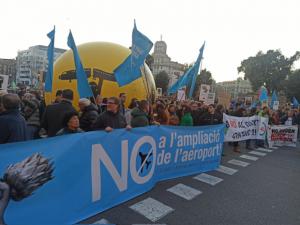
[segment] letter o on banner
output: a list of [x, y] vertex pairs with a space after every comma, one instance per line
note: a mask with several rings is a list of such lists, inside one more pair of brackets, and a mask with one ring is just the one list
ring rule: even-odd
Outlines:
[[[130, 165], [130, 170], [132, 178], [137, 184], [143, 184], [150, 180], [152, 177], [155, 169], [156, 159], [156, 143], [154, 139], [150, 136], [144, 136], [137, 141], [134, 146], [131, 154]], [[147, 143], [151, 145], [151, 148], [149, 152], [148, 153], [149, 156], [152, 148], [152, 154], [153, 158], [152, 165], [150, 172], [145, 176], [140, 176], [139, 173], [136, 168], [136, 159], [138, 155], [140, 147], [146, 143]]]

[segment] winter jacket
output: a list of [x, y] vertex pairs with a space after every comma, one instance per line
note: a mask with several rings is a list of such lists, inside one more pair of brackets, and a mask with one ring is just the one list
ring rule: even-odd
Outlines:
[[63, 128], [57, 132], [56, 136], [64, 135], [69, 134], [79, 133], [83, 133], [84, 131], [79, 128], [78, 128], [75, 130], [70, 130], [70, 129], [66, 127], [64, 128]]
[[131, 114], [132, 118], [131, 119], [131, 126], [134, 127], [142, 127], [147, 126], [149, 125], [149, 121], [147, 113], [141, 110], [141, 109], [137, 107], [133, 109], [132, 108]]
[[64, 127], [63, 124], [63, 120], [66, 114], [70, 112], [76, 112], [75, 108], [73, 107], [71, 102], [69, 101], [63, 100], [59, 103], [55, 103], [47, 106], [44, 113], [41, 125], [41, 127], [45, 129], [46, 130], [49, 137], [55, 136], [58, 131]]
[[27, 129], [26, 122], [24, 118], [18, 109], [14, 109], [14, 110], [5, 111], [1, 113], [0, 114], [0, 144], [1, 144], [20, 141], [24, 141], [28, 139], [27, 134]]
[[200, 126], [201, 124], [201, 117], [203, 114], [204, 113], [199, 110], [193, 110], [191, 113], [193, 120], [193, 125], [196, 126]]
[[180, 123], [181, 126], [193, 126], [193, 119], [191, 115], [191, 113], [185, 113], [182, 117]]
[[206, 112], [201, 118], [201, 125], [210, 125], [219, 124], [223, 123], [222, 119], [222, 115], [218, 113], [216, 113], [212, 114], [208, 112]]
[[93, 130], [103, 130], [107, 127], [110, 127], [114, 129], [123, 128], [125, 128], [127, 125], [125, 117], [120, 113], [119, 112], [115, 113], [108, 111], [106, 111], [99, 115], [96, 121], [93, 125]]
[[28, 124], [26, 125], [39, 127], [40, 125], [40, 105], [37, 99], [34, 99], [29, 101], [27, 100], [23, 100], [22, 103], [22, 114], [24, 117], [27, 123]]
[[80, 128], [85, 131], [91, 131], [92, 129], [92, 124], [97, 120], [98, 114], [98, 108], [93, 104], [88, 105], [90, 106], [85, 107], [83, 112], [79, 119], [80, 123]]

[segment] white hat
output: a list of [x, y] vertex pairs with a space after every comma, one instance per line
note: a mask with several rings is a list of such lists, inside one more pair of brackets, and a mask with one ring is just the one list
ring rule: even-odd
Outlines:
[[81, 98], [80, 100], [79, 98], [79, 103], [85, 106], [88, 106], [92, 103], [91, 102], [89, 99], [85, 98]]

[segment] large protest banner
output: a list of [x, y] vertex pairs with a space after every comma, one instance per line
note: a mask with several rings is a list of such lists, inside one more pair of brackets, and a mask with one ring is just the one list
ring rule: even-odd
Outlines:
[[[27, 170], [23, 174], [29, 174], [39, 168], [34, 168], [33, 164], [24, 159], [38, 152], [47, 159], [51, 159], [53, 163], [53, 179], [48, 181], [31, 195], [20, 201], [10, 200], [4, 214], [6, 224], [73, 224], [112, 207], [148, 191], [159, 181], [206, 171], [214, 170], [219, 166], [224, 138], [224, 124], [211, 126], [195, 127], [185, 127], [155, 126], [133, 129], [129, 132], [121, 128], [110, 133], [99, 131], [55, 137], [47, 139], [0, 145], [0, 178], [5, 174], [9, 165], [24, 162], [18, 165]], [[14, 194], [19, 191], [16, 187], [10, 187]], [[39, 161], [45, 162], [44, 158]], [[27, 175], [24, 179], [28, 179]]]
[[270, 126], [268, 130], [268, 143], [270, 147], [277, 146], [285, 146], [296, 147], [298, 130], [298, 127], [296, 126], [276, 125], [277, 126], [273, 125], [275, 126]]
[[261, 117], [257, 116], [247, 117], [236, 117], [223, 114], [223, 121], [225, 124], [225, 141], [231, 142], [240, 141], [251, 139], [259, 139], [264, 140], [266, 137], [268, 125], [268, 118]]

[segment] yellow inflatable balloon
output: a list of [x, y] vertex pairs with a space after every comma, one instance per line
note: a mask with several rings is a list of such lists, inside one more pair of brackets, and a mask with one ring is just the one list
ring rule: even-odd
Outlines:
[[[145, 63], [141, 70], [142, 77], [123, 87], [119, 87], [115, 79], [113, 72], [131, 53], [130, 49], [117, 44], [106, 42], [92, 42], [77, 46], [80, 57], [91, 87], [95, 95], [100, 94], [103, 98], [115, 96], [118, 97], [120, 93], [126, 93], [127, 96], [126, 105], [128, 105], [133, 97], [140, 100], [146, 99], [154, 101], [156, 90], [152, 73]], [[52, 93], [45, 93], [46, 104], [50, 104], [55, 98], [56, 90], [72, 89], [74, 93], [74, 100], [73, 104], [76, 108], [77, 106], [79, 98], [77, 87], [76, 73], [72, 49], [68, 50], [57, 59], [54, 65]]]

